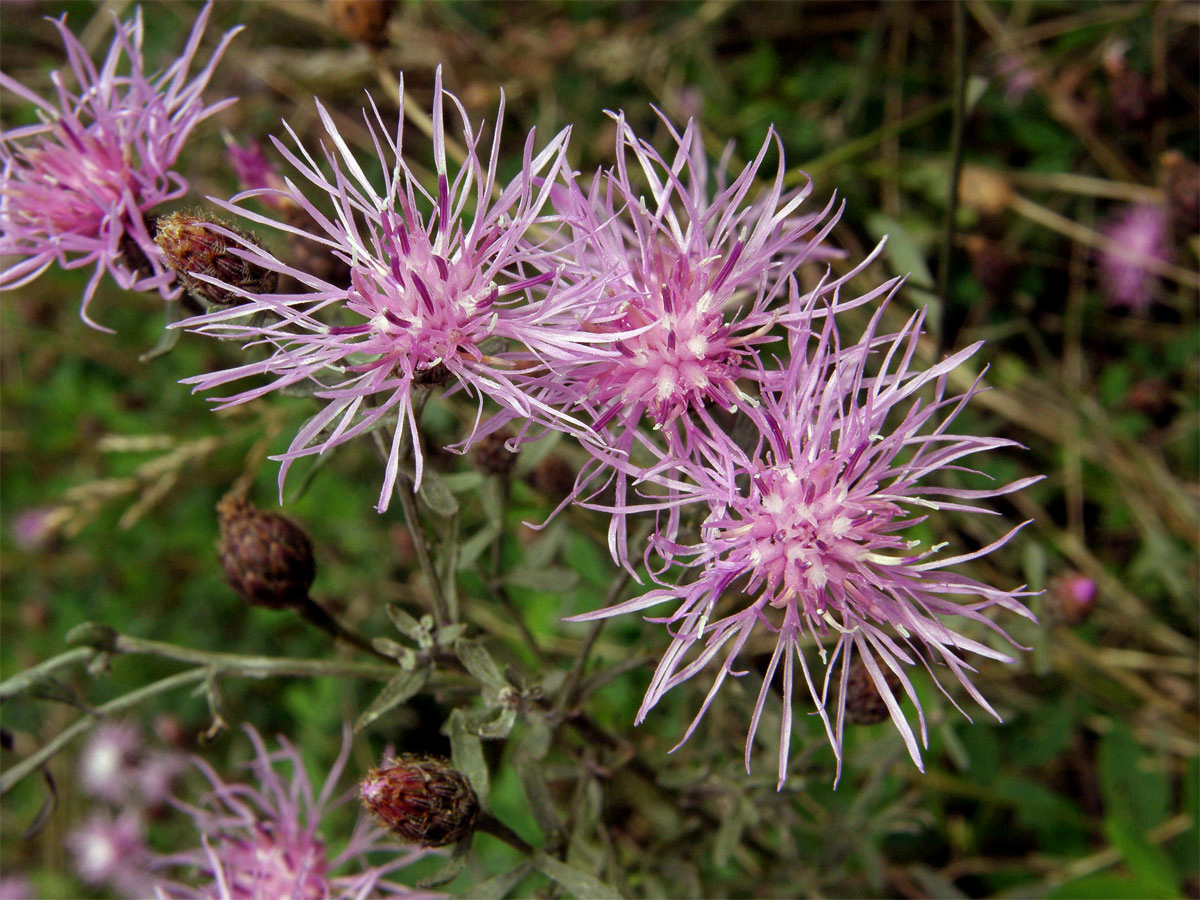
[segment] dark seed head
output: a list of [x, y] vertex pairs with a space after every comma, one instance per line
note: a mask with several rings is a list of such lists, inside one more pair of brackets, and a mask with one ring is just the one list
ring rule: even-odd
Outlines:
[[429, 847], [439, 847], [462, 841], [474, 832], [480, 810], [478, 799], [466, 777], [442, 760], [426, 756], [404, 755], [370, 771], [359, 787], [363, 805], [376, 816], [382, 826], [406, 842]]
[[280, 515], [259, 510], [241, 497], [228, 495], [216, 505], [220, 522], [220, 557], [228, 582], [247, 603], [275, 609], [299, 608], [307, 602], [310, 588], [315, 576], [315, 565], [310, 541], [302, 529], [292, 521]]

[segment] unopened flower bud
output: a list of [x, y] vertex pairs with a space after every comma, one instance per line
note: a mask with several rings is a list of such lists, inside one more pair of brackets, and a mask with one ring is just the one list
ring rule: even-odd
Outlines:
[[326, 0], [326, 5], [335, 25], [346, 37], [373, 47], [379, 47], [388, 44], [387, 24], [392, 12], [393, 0]]
[[220, 523], [220, 554], [227, 581], [247, 603], [275, 609], [290, 607], [299, 609], [307, 605], [310, 588], [315, 576], [315, 565], [310, 541], [302, 529], [292, 521], [280, 515], [259, 510], [241, 497], [230, 495], [222, 499], [217, 506]]
[[[858, 725], [871, 725], [884, 721], [890, 717], [890, 712], [872, 676], [863, 662], [857, 659], [852, 662], [846, 688], [845, 709], [847, 722]], [[901, 688], [900, 679], [883, 663], [878, 663], [887, 684], [894, 696]]]
[[258, 246], [262, 246], [253, 236], [213, 216], [202, 217], [191, 213], [175, 213], [158, 219], [155, 240], [165, 256], [167, 264], [176, 271], [181, 282], [191, 294], [211, 304], [228, 305], [240, 302], [241, 296], [232, 290], [198, 279], [195, 275], [205, 275], [219, 280], [230, 286], [252, 293], [274, 293], [279, 275], [250, 262], [233, 252], [240, 245], [213, 229], [211, 225], [217, 225]]
[[513, 436], [510, 431], [502, 430], [491, 433], [482, 439], [475, 445], [474, 454], [475, 463], [479, 469], [488, 474], [497, 475], [504, 475], [511, 472], [517, 460], [517, 453], [508, 450], [506, 444]]
[[478, 798], [465, 776], [436, 757], [405, 755], [388, 761], [383, 767], [372, 769], [361, 783], [360, 793], [364, 806], [375, 815], [383, 827], [405, 841], [427, 847], [439, 847], [462, 841], [474, 832], [480, 812]]
[[1090, 617], [1095, 605], [1097, 593], [1097, 587], [1094, 581], [1081, 573], [1073, 572], [1059, 576], [1050, 584], [1050, 595], [1055, 604], [1053, 612], [1054, 618], [1066, 625], [1073, 626], [1082, 624]]

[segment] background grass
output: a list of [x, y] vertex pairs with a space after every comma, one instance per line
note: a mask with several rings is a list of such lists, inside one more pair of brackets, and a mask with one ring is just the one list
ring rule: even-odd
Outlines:
[[[1197, 235], [1177, 235], [1173, 260], [1187, 278], [1167, 279], [1146, 317], [1106, 306], [1090, 236], [1127, 201], [1164, 202], [1163, 151], [1197, 159], [1198, 6], [1184, 3], [969, 3], [963, 5], [973, 104], [964, 132], [964, 186], [944, 303], [932, 293], [949, 191], [954, 6], [947, 3], [406, 3], [395, 10], [385, 48], [372, 53], [336, 32], [321, 2], [218, 3], [206, 45], [235, 22], [249, 25], [219, 69], [209, 96], [240, 95], [240, 102], [201, 128], [185, 159], [196, 197], [234, 191], [218, 130], [262, 141], [284, 117], [301, 135], [314, 135], [317, 93], [355, 146], [369, 148], [358, 112], [368, 88], [390, 116], [380, 74], [403, 70], [412, 97], [427, 110], [435, 64], [475, 118], [490, 118], [503, 88], [510, 167], [528, 127], [546, 136], [573, 124], [572, 163], [583, 171], [611, 162], [613, 131], [603, 110], [623, 108], [640, 134], [664, 137], [650, 103], [678, 122], [697, 115], [715, 156], [731, 140], [737, 161], [752, 155], [774, 123], [792, 166], [813, 176], [817, 203], [836, 190], [847, 206], [833, 238], [855, 261], [886, 231], [889, 249], [862, 283], [913, 272], [895, 315], [933, 301], [947, 349], [984, 339], [990, 391], [972, 405], [963, 428], [1015, 438], [1029, 449], [986, 462], [998, 480], [1044, 472], [1047, 480], [1006, 503], [1007, 519], [1037, 521], [973, 573], [1004, 588], [1080, 571], [1099, 585], [1097, 609], [1084, 624], [1065, 624], [1053, 591], [1033, 601], [1042, 625], [1005, 622], [1030, 650], [1013, 666], [983, 663], [977, 682], [1005, 719], [965, 721], [928, 682], [918, 685], [931, 722], [927, 774], [912, 769], [891, 726], [863, 727], [848, 736], [847, 774], [834, 792], [831, 755], [815, 723], [798, 722], [791, 780], [776, 794], [770, 737], [757, 747], [752, 775], [742, 770], [740, 743], [758, 682], [729, 684], [690, 743], [667, 756], [709, 685], [703, 678], [667, 697], [638, 730], [631, 723], [665, 636], [635, 619], [612, 621], [595, 644], [588, 674], [615, 673], [593, 685], [585, 711], [614, 741], [559, 726], [541, 769], [568, 828], [567, 860], [635, 896], [1197, 896], [1197, 678], [1198, 424]], [[215, 416], [177, 380], [236, 360], [237, 349], [187, 335], [168, 357], [139, 363], [162, 329], [161, 301], [104, 287], [92, 310], [117, 336], [91, 331], [76, 318], [84, 278], [54, 271], [0, 302], [3, 528], [0, 538], [4, 678], [64, 649], [65, 632], [82, 621], [103, 621], [128, 634], [210, 650], [320, 657], [336, 652], [297, 619], [240, 605], [216, 565], [214, 502], [241, 476], [264, 507], [274, 500], [277, 453], [307, 414], [306, 401], [273, 399]], [[614, 577], [599, 518], [573, 513], [539, 536], [521, 527], [554, 506], [553, 488], [527, 458], [513, 483], [500, 561], [539, 656], [472, 566], [460, 580], [466, 619], [520, 684], [569, 670], [588, 629], [558, 619], [600, 605]], [[313, 535], [320, 568], [316, 591], [367, 635], [393, 635], [382, 608], [392, 600], [419, 614], [427, 597], [399, 514], [372, 512], [382, 470], [366, 441], [341, 448], [287, 510]], [[334, 758], [341, 721], [357, 718], [377, 687], [328, 679], [223, 681], [225, 716], [293, 739], [318, 774]], [[25, 835], [47, 793], [30, 777], [4, 799], [2, 868], [29, 874], [42, 897], [84, 895], [65, 863], [62, 839], [89, 808], [73, 784], [74, 746], [51, 763], [58, 803], [36, 836]], [[81, 3], [5, 4], [0, 13], [4, 71], [40, 91], [60, 61], [54, 29], [38, 16], [68, 10], [70, 26], [95, 50], [107, 46], [107, 8]], [[449, 752], [440, 725], [462, 696], [436, 691], [380, 718], [358, 743], [351, 769], [365, 770], [389, 742], [404, 750]], [[524, 716], [508, 740], [487, 742], [496, 814], [532, 841], [540, 834], [517, 772], [541, 725]], [[71, 705], [24, 697], [2, 707], [9, 766], [79, 715]], [[179, 669], [159, 659], [122, 657], [95, 678], [69, 671], [66, 685], [95, 705]], [[1119, 123], [1102, 57], [1117, 39], [1155, 97], [1149, 118], [1135, 128]], [[203, 697], [162, 695], [136, 715], [148, 728], [178, 725], [190, 750], [211, 722]], [[196, 4], [145, 3], [147, 57], [166, 62], [180, 45]], [[456, 892], [512, 866], [516, 853], [483, 836]], [[930, 532], [968, 547], [989, 542], [1006, 527], [939, 517]], [[468, 474], [457, 481], [464, 539], [487, 521], [481, 490]], [[16, 541], [22, 516], [50, 509], [57, 526], [33, 546]], [[454, 407], [431, 407], [426, 444], [456, 437]], [[218, 764], [246, 757], [235, 731], [202, 748]], [[157, 822], [153, 838], [163, 849], [188, 840], [183, 822]], [[1013, 64], [1032, 74], [1029, 93], [1014, 98], [1002, 73]], [[29, 110], [5, 97], [5, 126], [29, 120]], [[542, 876], [527, 877], [514, 895], [555, 891]], [[471, 459], [438, 456], [441, 471], [470, 473]], [[333, 845], [348, 813], [325, 830]]]

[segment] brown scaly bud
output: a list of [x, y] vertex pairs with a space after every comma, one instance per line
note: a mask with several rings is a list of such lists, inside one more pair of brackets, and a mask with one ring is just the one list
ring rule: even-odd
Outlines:
[[387, 25], [393, 9], [393, 0], [326, 0], [326, 6], [335, 25], [346, 37], [372, 47], [382, 47], [388, 43]]
[[229, 305], [241, 302], [242, 298], [233, 291], [196, 278], [197, 273], [218, 279], [226, 284], [254, 293], [272, 293], [276, 290], [278, 274], [253, 264], [232, 252], [239, 244], [213, 230], [210, 225], [219, 225], [257, 246], [262, 245], [251, 235], [211, 215], [200, 216], [194, 213], [175, 213], [158, 218], [155, 240], [165, 256], [167, 264], [176, 271], [181, 282], [192, 295], [211, 304]]
[[[855, 725], [871, 725], [884, 721], [890, 717], [890, 713], [876, 684], [866, 666], [859, 658], [851, 663], [846, 689], [845, 706], [846, 720]], [[881, 661], [879, 665], [889, 689], [896, 695], [901, 689], [900, 679]]]
[[360, 786], [360, 796], [365, 807], [376, 816], [383, 827], [406, 842], [428, 847], [440, 847], [459, 842], [469, 837], [476, 829], [480, 814], [478, 798], [466, 777], [441, 759], [426, 756], [405, 755], [386, 761], [384, 766], [370, 770]]
[[292, 521], [280, 515], [259, 510], [242, 497], [228, 495], [217, 504], [220, 526], [220, 557], [229, 584], [247, 603], [274, 609], [290, 608], [303, 609], [310, 605], [309, 590], [315, 576], [315, 565], [310, 541], [302, 529]]
[[488, 474], [502, 476], [511, 472], [517, 460], [517, 453], [507, 450], [506, 443], [514, 437], [508, 430], [501, 430], [487, 435], [476, 444], [474, 450], [474, 459], [477, 466], [480, 470]]

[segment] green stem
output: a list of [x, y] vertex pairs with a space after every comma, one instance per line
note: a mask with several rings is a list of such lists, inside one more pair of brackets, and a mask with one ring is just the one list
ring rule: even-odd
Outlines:
[[208, 673], [208, 667], [198, 667], [167, 677], [116, 699], [97, 708], [96, 715], [86, 715], [74, 722], [32, 754], [0, 774], [0, 795], [4, 794], [19, 781], [36, 770], [73, 740], [85, 733], [102, 717], [123, 711], [139, 704], [149, 698], [176, 688], [204, 680]]
[[250, 677], [288, 676], [299, 677], [353, 677], [384, 681], [391, 679], [397, 672], [395, 665], [339, 660], [327, 660], [256, 656], [251, 656], [217, 651], [204, 651], [120, 634], [105, 626], [94, 623], [86, 623], [72, 630], [67, 637], [69, 642], [80, 643], [112, 653], [150, 655], [218, 670], [222, 674]]
[[951, 137], [951, 167], [948, 202], [945, 216], [943, 244], [939, 262], [936, 292], [937, 296], [936, 317], [930, 324], [934, 334], [937, 359], [943, 355], [946, 338], [944, 323], [944, 312], [946, 307], [951, 257], [955, 240], [963, 150], [963, 133], [965, 125], [966, 85], [966, 55], [965, 12], [962, 0], [955, 0], [953, 7], [954, 57], [953, 113]]
[[428, 549], [425, 530], [420, 524], [412, 487], [414, 481], [403, 475], [398, 479], [396, 493], [400, 502], [421, 571], [430, 585], [434, 610], [434, 616], [439, 628], [450, 624], [440, 580]]
[[42, 662], [31, 668], [18, 673], [0, 684], [0, 702], [19, 694], [46, 678], [59, 669], [78, 663], [86, 663], [94, 653], [93, 649], [86, 647], [77, 647]]
[[925, 123], [951, 108], [952, 100], [947, 98], [933, 103], [905, 117], [885, 125], [856, 140], [844, 144], [829, 153], [792, 170], [785, 177], [785, 185], [792, 186], [801, 182], [805, 175], [812, 176], [870, 150], [888, 138]]
[[481, 813], [476, 825], [476, 830], [489, 834], [507, 843], [527, 857], [531, 857], [538, 851], [513, 831], [488, 812]]
[[377, 650], [363, 637], [345, 626], [331, 615], [326, 609], [310, 597], [298, 610], [305, 620], [339, 640], [387, 662], [394, 663], [393, 659]]

